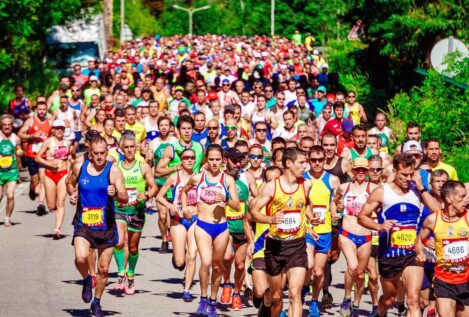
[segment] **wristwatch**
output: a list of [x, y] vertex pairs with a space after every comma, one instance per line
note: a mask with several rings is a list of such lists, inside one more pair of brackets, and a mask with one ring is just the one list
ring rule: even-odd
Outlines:
[[425, 192], [427, 192], [427, 189], [424, 187], [418, 191], [420, 192], [418, 193], [423, 194]]

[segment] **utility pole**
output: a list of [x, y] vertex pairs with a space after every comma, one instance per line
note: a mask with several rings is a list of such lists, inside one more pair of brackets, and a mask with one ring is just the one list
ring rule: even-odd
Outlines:
[[113, 1], [111, 0], [104, 0], [104, 12], [103, 16], [104, 20], [105, 38], [106, 46], [106, 52], [112, 45], [112, 28], [113, 8]]
[[275, 32], [275, 0], [271, 0], [271, 36], [274, 36]]
[[120, 35], [120, 38], [121, 48], [124, 41], [124, 27], [125, 23], [124, 19], [125, 9], [125, 0], [121, 0], [120, 6], [121, 6], [120, 10], [121, 18]]
[[198, 11], [205, 10], [209, 9], [210, 7], [209, 5], [197, 8], [191, 8], [193, 7], [187, 8], [185, 8], [175, 4], [174, 3], [173, 8], [187, 12], [189, 15], [189, 35], [192, 35], [193, 33], [193, 14]]

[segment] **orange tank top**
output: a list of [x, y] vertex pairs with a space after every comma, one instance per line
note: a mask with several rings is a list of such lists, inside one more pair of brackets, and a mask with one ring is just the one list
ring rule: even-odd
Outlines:
[[51, 130], [51, 126], [50, 121], [46, 119], [45, 121], [41, 122], [37, 117], [33, 117], [33, 124], [27, 132], [28, 135], [40, 134], [43, 137], [37, 138], [28, 139], [28, 145], [25, 153], [26, 157], [35, 158], [37, 153], [41, 147], [43, 142], [46, 140], [49, 135]]

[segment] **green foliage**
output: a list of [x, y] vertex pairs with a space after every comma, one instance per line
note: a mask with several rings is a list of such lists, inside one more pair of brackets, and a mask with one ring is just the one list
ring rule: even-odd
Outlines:
[[42, 63], [44, 55], [44, 45], [48, 30], [51, 26], [63, 23], [79, 16], [83, 7], [91, 6], [94, 2], [90, 1], [70, 0], [55, 1], [45, 0], [12, 0], [0, 2], [0, 102], [0, 108], [4, 108], [13, 94], [13, 86], [17, 83], [23, 83], [26, 88], [26, 95], [33, 96], [50, 92], [51, 79], [55, 78], [49, 70], [43, 67]]

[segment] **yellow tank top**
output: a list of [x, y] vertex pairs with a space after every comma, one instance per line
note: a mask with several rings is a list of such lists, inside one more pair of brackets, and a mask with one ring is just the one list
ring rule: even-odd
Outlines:
[[349, 115], [352, 120], [355, 126], [361, 123], [360, 117], [359, 114], [359, 105], [358, 103], [354, 103], [349, 109], [350, 113], [350, 115]]
[[448, 283], [457, 284], [469, 282], [469, 226], [466, 213], [459, 220], [452, 222], [445, 221], [442, 217], [442, 211], [438, 211], [434, 228], [435, 248], [436, 258], [435, 277], [436, 277]]
[[309, 198], [312, 208], [312, 212], [318, 216], [320, 220], [320, 224], [314, 227], [315, 232], [319, 234], [323, 234], [332, 232], [332, 222], [331, 218], [330, 205], [332, 194], [332, 190], [329, 184], [329, 180], [330, 174], [326, 172], [320, 179], [316, 179], [312, 176], [310, 180], [312, 184], [311, 190], [309, 194]]
[[167, 110], [167, 103], [165, 91], [163, 90], [164, 91], [156, 92], [154, 93], [155, 97], [155, 100], [158, 101], [159, 106], [159, 110]]
[[305, 215], [306, 203], [306, 196], [304, 186], [304, 179], [302, 179], [298, 182], [298, 186], [295, 192], [287, 193], [282, 189], [280, 182], [280, 178], [275, 179], [275, 189], [273, 197], [267, 206], [267, 215], [272, 216], [279, 212], [283, 212], [284, 216], [284, 220], [283, 223], [277, 224], [271, 224], [270, 226], [268, 235], [274, 238], [286, 240], [291, 240], [304, 237], [306, 233], [306, 219]]
[[[270, 225], [268, 224], [260, 223], [256, 223], [255, 229], [254, 240], [254, 249], [252, 258], [255, 259], [260, 258], [264, 258], [265, 244], [265, 239], [269, 231]], [[261, 214], [266, 215], [266, 209], [264, 206], [260, 212]]]

